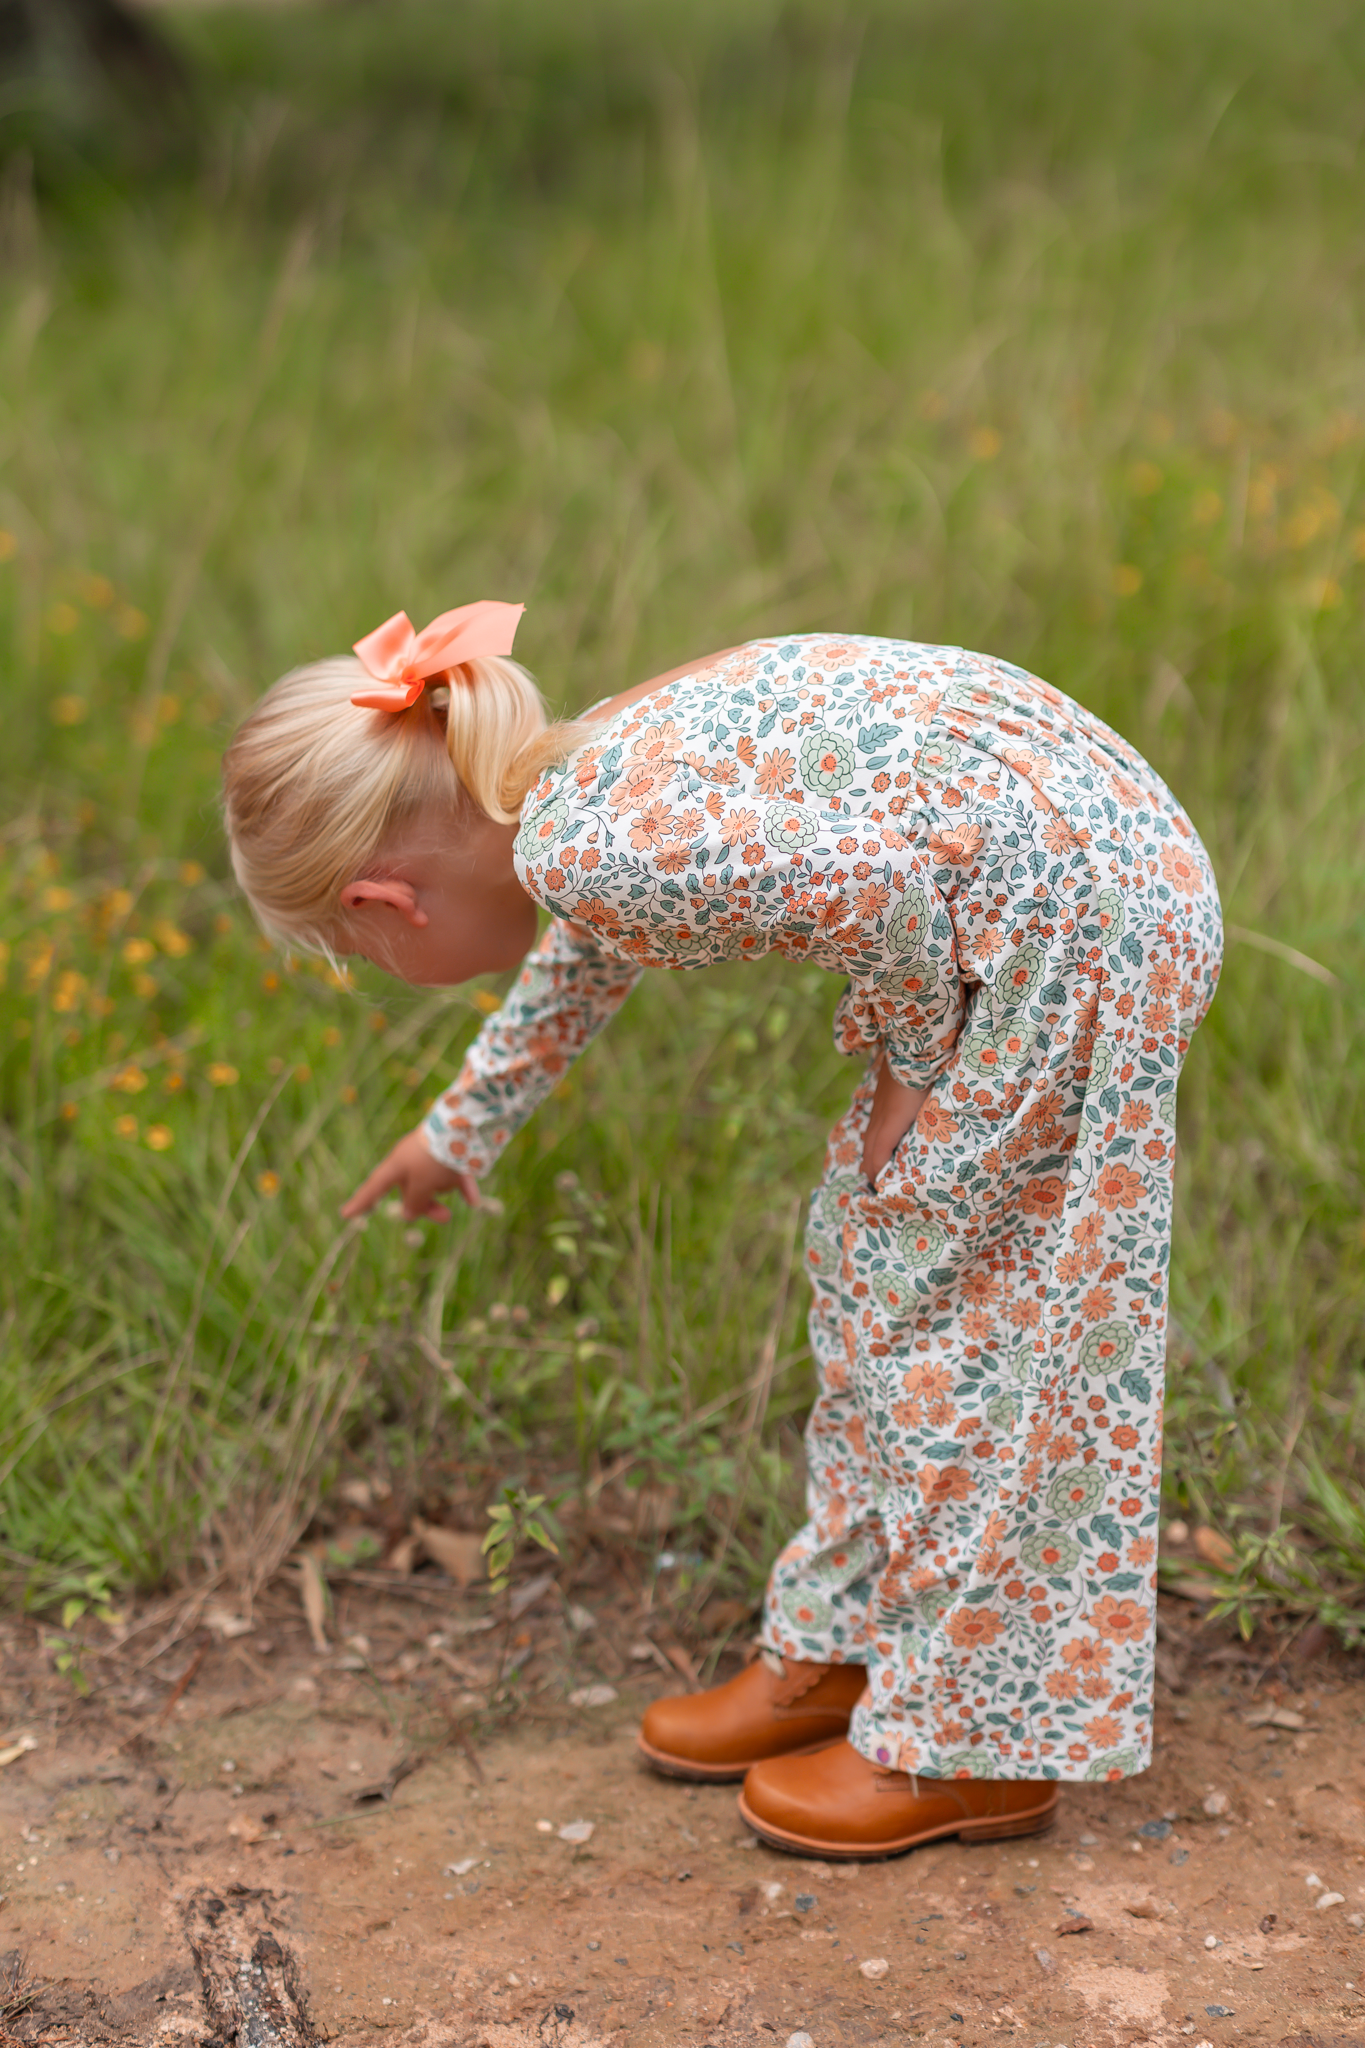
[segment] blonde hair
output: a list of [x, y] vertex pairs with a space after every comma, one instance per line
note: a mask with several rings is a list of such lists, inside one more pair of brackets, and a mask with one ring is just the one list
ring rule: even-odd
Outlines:
[[373, 680], [353, 655], [302, 666], [278, 680], [242, 722], [222, 761], [224, 818], [236, 877], [263, 929], [289, 945], [329, 955], [347, 922], [339, 891], [372, 870], [394, 830], [421, 812], [445, 809], [454, 820], [468, 802], [497, 822], [514, 823], [524, 798], [546, 767], [564, 758], [587, 738], [590, 726], [577, 722], [550, 723], [535, 680], [518, 664], [500, 656], [474, 659], [431, 680], [411, 708], [396, 714], [355, 707], [349, 699]]

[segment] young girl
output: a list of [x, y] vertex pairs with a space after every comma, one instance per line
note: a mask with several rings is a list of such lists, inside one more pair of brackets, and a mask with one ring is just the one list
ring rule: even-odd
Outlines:
[[725, 1685], [651, 1706], [639, 1745], [652, 1766], [685, 1779], [743, 1779], [742, 1818], [770, 1844], [819, 1858], [891, 1856], [935, 1837], [1025, 1834], [1050, 1823], [1062, 1781], [1122, 1778], [1150, 1763], [1161, 1398], [1178, 1069], [1215, 989], [1222, 940], [1215, 880], [1197, 836], [1172, 795], [1135, 751], [1075, 702], [1009, 663], [959, 649], [829, 634], [760, 640], [652, 679], [569, 726], [549, 727], [531, 679], [508, 659], [520, 607], [480, 603], [446, 615], [418, 636], [401, 614], [341, 658], [286, 675], [241, 726], [224, 762], [227, 818], [237, 876], [264, 926], [292, 944], [362, 954], [408, 982], [440, 986], [511, 966], [534, 945], [538, 907], [553, 921], [425, 1125], [404, 1137], [345, 1207], [354, 1217], [397, 1189], [408, 1217], [446, 1217], [445, 1190], [469, 1200], [519, 1126], [650, 967], [689, 968], [777, 952], [844, 976], [834, 1035], [866, 1070], [833, 1134], [809, 1219], [810, 1334], [821, 1383], [807, 1432], [809, 1519], [773, 1565], [757, 1661]]

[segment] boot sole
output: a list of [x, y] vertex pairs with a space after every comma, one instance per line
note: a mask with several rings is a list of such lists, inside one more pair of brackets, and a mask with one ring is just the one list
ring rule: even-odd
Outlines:
[[862, 1844], [829, 1841], [784, 1830], [756, 1816], [740, 1794], [738, 1801], [739, 1812], [747, 1827], [768, 1845], [786, 1853], [829, 1861], [864, 1862], [894, 1858], [932, 1841], [955, 1836], [965, 1842], [981, 1842], [1025, 1836], [1045, 1831], [1054, 1821], [1061, 1796], [1057, 1791], [1046, 1804], [1022, 1813], [973, 1819], [939, 1825], [896, 1840]]
[[[676, 1779], [701, 1783], [741, 1782], [756, 1763], [770, 1761], [772, 1757], [754, 1758], [747, 1762], [708, 1765], [658, 1750], [641, 1738], [637, 1737], [637, 1751], [655, 1772]], [[817, 1741], [776, 1753], [785, 1756], [809, 1755], [832, 1746], [843, 1738], [837, 1735], [823, 1737]]]

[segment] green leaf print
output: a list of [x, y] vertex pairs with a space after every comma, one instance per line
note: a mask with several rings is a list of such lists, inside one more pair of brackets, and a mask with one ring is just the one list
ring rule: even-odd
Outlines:
[[1099, 1503], [1105, 1491], [1105, 1473], [1099, 1465], [1069, 1467], [1055, 1474], [1048, 1486], [1045, 1498], [1049, 1510], [1063, 1520], [1074, 1521], [1091, 1512]]
[[925, 1219], [906, 1223], [898, 1233], [898, 1248], [910, 1267], [920, 1269], [933, 1267], [946, 1242], [947, 1234], [943, 1226], [933, 1220]]
[[1021, 1396], [1013, 1392], [1000, 1392], [988, 1401], [985, 1411], [987, 1418], [994, 1427], [1004, 1432], [1012, 1431], [1019, 1421], [1022, 1410]]
[[1099, 893], [1092, 918], [1100, 926], [1101, 944], [1107, 947], [1116, 946], [1124, 934], [1126, 919], [1126, 910], [1122, 893], [1113, 887], [1103, 888]]
[[1080, 1546], [1073, 1537], [1060, 1531], [1046, 1531], [1034, 1530], [1022, 1541], [1019, 1555], [1030, 1570], [1046, 1575], [1064, 1574], [1071, 1571], [1081, 1555]]
[[994, 1759], [983, 1747], [975, 1749], [964, 1749], [952, 1752], [943, 1759], [940, 1774], [944, 1779], [965, 1776], [977, 1779], [992, 1779], [996, 1774]]
[[781, 1606], [789, 1621], [799, 1630], [819, 1630], [827, 1628], [833, 1620], [833, 1609], [830, 1602], [807, 1590], [799, 1591], [794, 1588], [784, 1588], [781, 1597]]
[[1141, 1768], [1137, 1752], [1131, 1748], [1107, 1753], [1092, 1760], [1085, 1773], [1087, 1781], [1101, 1781], [1131, 1776]]
[[871, 1276], [870, 1282], [873, 1294], [883, 1307], [896, 1314], [910, 1313], [918, 1298], [912, 1284], [908, 1282], [903, 1274], [893, 1271], [879, 1271]]
[[994, 986], [1001, 1001], [1013, 1008], [1027, 1001], [1039, 984], [1047, 965], [1046, 956], [1040, 947], [1027, 941], [998, 966], [994, 978]]
[[522, 824], [515, 841], [516, 852], [525, 860], [529, 861], [540, 855], [548, 855], [563, 832], [568, 820], [568, 806], [562, 799], [554, 799], [533, 810]]
[[928, 933], [930, 909], [928, 896], [923, 890], [906, 889], [887, 924], [887, 938], [897, 954], [921, 952]]
[[764, 814], [763, 833], [768, 842], [783, 851], [790, 852], [800, 850], [812, 844], [818, 834], [818, 822], [802, 806], [794, 804], [784, 805], [775, 803], [767, 806]]
[[1131, 1358], [1135, 1347], [1135, 1334], [1126, 1324], [1115, 1321], [1098, 1325], [1086, 1335], [1080, 1347], [1079, 1362], [1083, 1370], [1091, 1373], [1109, 1375], [1120, 1373]]
[[800, 757], [801, 778], [806, 787], [821, 794], [832, 794], [843, 790], [852, 782], [854, 775], [854, 752], [847, 740], [826, 728], [815, 727], [808, 733], [802, 743]]
[[975, 1072], [987, 1077], [1014, 1071], [1022, 1067], [1031, 1055], [1033, 1042], [1031, 1034], [1008, 1023], [1001, 1023], [989, 1029], [970, 1033], [962, 1041], [962, 1061]]

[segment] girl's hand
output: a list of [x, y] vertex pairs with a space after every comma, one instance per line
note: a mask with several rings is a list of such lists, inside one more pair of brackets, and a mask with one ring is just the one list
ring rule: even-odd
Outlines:
[[404, 1219], [449, 1221], [450, 1209], [434, 1198], [440, 1193], [456, 1189], [469, 1207], [480, 1207], [479, 1184], [473, 1175], [452, 1169], [434, 1159], [419, 1128], [405, 1135], [342, 1208], [341, 1215], [349, 1220], [369, 1212], [390, 1190], [400, 1192]]
[[887, 1062], [883, 1057], [865, 1137], [862, 1166], [864, 1174], [870, 1182], [875, 1182], [915, 1120], [930, 1091], [926, 1088], [910, 1088], [895, 1079]]

